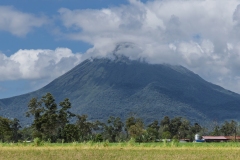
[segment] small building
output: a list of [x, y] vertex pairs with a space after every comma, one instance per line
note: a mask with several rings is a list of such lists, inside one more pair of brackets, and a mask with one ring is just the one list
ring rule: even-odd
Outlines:
[[240, 136], [202, 136], [202, 140], [203, 139], [207, 142], [221, 142], [236, 141], [234, 140], [239, 141], [240, 141]]
[[198, 134], [196, 134], [195, 137], [195, 141], [193, 142], [201, 142], [199, 143], [205, 142], [205, 140], [201, 138], [203, 137]]

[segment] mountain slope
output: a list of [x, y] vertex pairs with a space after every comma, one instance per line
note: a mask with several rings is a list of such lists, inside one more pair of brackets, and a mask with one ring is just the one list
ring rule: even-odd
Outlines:
[[183, 116], [195, 122], [209, 122], [213, 120], [222, 121], [228, 119], [237, 119], [240, 112], [240, 95], [224, 89], [216, 85], [207, 82], [197, 75], [181, 66], [174, 66], [162, 64], [155, 65], [137, 61], [132, 61], [124, 57], [120, 57], [113, 60], [109, 59], [100, 59], [86, 60], [68, 72], [41, 89], [31, 93], [15, 97], [0, 100], [1, 111], [1, 115], [5, 115], [9, 117], [15, 117], [19, 119], [25, 124], [30, 120], [25, 118], [25, 114], [29, 100], [33, 97], [40, 97], [48, 92], [52, 93], [58, 102], [63, 100], [67, 97], [72, 103], [72, 112], [80, 114], [87, 114], [92, 121], [96, 119], [105, 120], [110, 116], [118, 116], [125, 118], [131, 114], [135, 114], [140, 117], [144, 118], [146, 122], [162, 119], [164, 115], [175, 116]]

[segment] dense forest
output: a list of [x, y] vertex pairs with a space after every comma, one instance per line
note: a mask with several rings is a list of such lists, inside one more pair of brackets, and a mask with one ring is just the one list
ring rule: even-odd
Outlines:
[[[167, 115], [170, 119], [180, 116], [190, 121], [190, 124], [197, 123], [211, 129], [209, 125], [216, 121], [221, 124], [225, 121], [233, 120], [240, 121], [239, 113], [240, 94], [234, 93], [219, 86], [208, 82], [203, 79], [198, 75], [184, 67], [165, 64], [151, 64], [137, 60], [130, 60], [129, 58], [122, 56], [111, 59], [107, 58], [99, 58], [87, 59], [69, 71], [38, 90], [18, 96], [0, 99], [0, 116], [7, 118], [17, 118], [20, 122], [22, 126], [30, 125], [33, 121], [34, 115], [28, 115], [32, 118], [26, 118], [25, 115], [29, 101], [35, 96], [40, 100], [42, 96], [49, 92], [53, 95], [57, 105], [66, 98], [70, 99], [72, 107], [68, 110], [75, 114], [81, 115], [83, 114], [88, 115], [88, 121], [92, 122], [96, 120], [106, 123], [110, 116], [119, 117], [124, 124], [127, 119], [132, 116], [136, 118], [141, 118], [145, 124], [145, 130], [147, 125], [156, 120], [159, 122]], [[70, 123], [76, 122], [77, 116], [68, 119]]]
[[133, 139], [137, 142], [157, 142], [161, 139], [187, 139], [192, 141], [196, 133], [203, 135], [233, 135], [237, 133], [239, 125], [234, 121], [225, 121], [223, 124], [219, 125], [217, 123], [213, 124], [211, 128], [206, 128], [197, 123], [191, 123], [187, 119], [180, 117], [171, 118], [167, 116], [163, 117], [161, 121], [156, 120], [149, 124], [144, 124], [143, 120], [134, 115], [130, 116], [124, 121], [117, 117], [110, 116], [106, 122], [94, 121], [89, 121], [87, 115], [80, 115], [70, 112], [71, 104], [68, 98], [58, 104], [55, 101], [54, 97], [49, 92], [40, 99], [34, 98], [31, 99], [28, 105], [28, 110], [26, 113], [26, 117], [32, 117], [33, 121], [31, 125], [26, 127], [21, 127], [20, 123], [18, 119], [9, 119], [4, 117], [0, 117], [0, 141], [5, 142], [9, 142], [30, 141], [36, 138], [40, 139], [42, 141], [46, 141], [55, 143], [58, 142], [64, 143], [77, 141], [78, 142], [90, 141], [99, 142], [105, 141], [114, 142], [129, 141], [127, 140]]

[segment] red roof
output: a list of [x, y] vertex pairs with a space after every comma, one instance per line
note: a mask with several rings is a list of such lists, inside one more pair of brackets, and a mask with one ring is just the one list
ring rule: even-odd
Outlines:
[[216, 140], [214, 139], [219, 140], [226, 140], [228, 139], [224, 136], [202, 136], [203, 139], [208, 140]]
[[[208, 140], [231, 140], [235, 139], [235, 136], [202, 136], [203, 139]], [[240, 136], [236, 136], [236, 139], [240, 140]]]
[[[228, 139], [233, 139], [234, 141], [235, 137], [235, 136], [224, 136]], [[236, 136], [237, 141], [238, 140], [240, 140], [240, 136]]]

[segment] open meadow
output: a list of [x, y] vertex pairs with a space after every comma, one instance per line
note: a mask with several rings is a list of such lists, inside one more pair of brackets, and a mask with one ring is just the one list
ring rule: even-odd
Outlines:
[[173, 159], [177, 160], [182, 159], [209, 159], [213, 160], [214, 159], [218, 160], [223, 159], [240, 159], [240, 143], [235, 143], [231, 142], [227, 143], [183, 143], [185, 144], [177, 143], [140, 143], [142, 144], [134, 143], [104, 143], [80, 143], [58, 144], [53, 144], [45, 143], [39, 146], [35, 146], [34, 144], [25, 144], [21, 143], [15, 144], [0, 144], [0, 160], [8, 160], [12, 159], [21, 160], [32, 159], [30, 160], [39, 159], [49, 160], [84, 159], [100, 159], [105, 160], [109, 159], [113, 160], [124, 159], [130, 160], [135, 159]]

